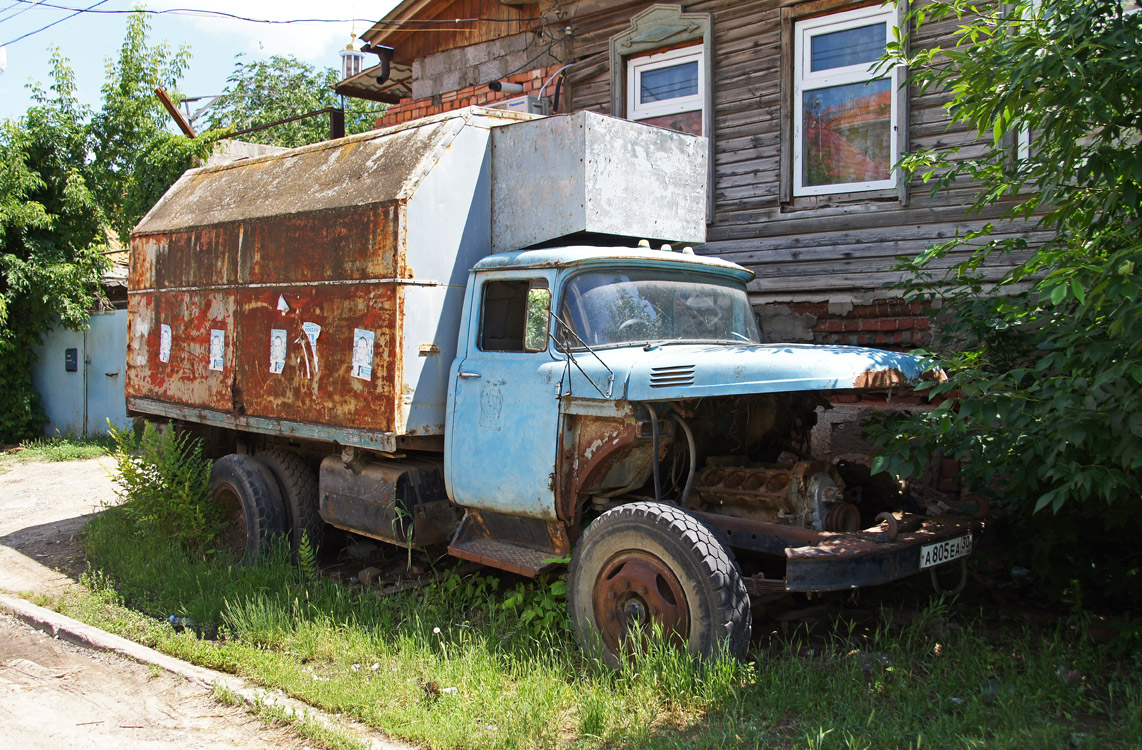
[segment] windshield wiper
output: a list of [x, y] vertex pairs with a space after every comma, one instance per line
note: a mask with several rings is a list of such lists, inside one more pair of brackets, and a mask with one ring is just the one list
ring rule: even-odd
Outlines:
[[[564, 344], [549, 331], [549, 336], [558, 349], [567, 356], [568, 368], [572, 363], [576, 367], [603, 398], [611, 398], [615, 378], [614, 373], [600, 356], [584, 341], [578, 335], [571, 326], [553, 313], [549, 310], [549, 315], [564, 332], [570, 334], [579, 344], [593, 355], [608, 372], [608, 381], [606, 393], [601, 389], [580, 365], [569, 347]], [[568, 395], [570, 395], [571, 380], [568, 375]]]

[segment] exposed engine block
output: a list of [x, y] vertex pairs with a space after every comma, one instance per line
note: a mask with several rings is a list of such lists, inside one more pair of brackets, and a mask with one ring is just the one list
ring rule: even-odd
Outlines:
[[693, 493], [702, 510], [749, 519], [826, 531], [854, 531], [860, 528], [860, 514], [856, 505], [845, 501], [844, 482], [831, 465], [817, 461], [803, 461], [791, 465], [773, 464], [750, 467], [718, 465], [716, 460], [712, 460], [696, 474]]

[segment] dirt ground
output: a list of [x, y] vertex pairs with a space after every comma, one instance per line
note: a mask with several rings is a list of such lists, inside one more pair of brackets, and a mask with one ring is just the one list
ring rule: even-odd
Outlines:
[[307, 747], [305, 742], [287, 730], [267, 726], [241, 708], [222, 706], [201, 688], [185, 680], [111, 654], [90, 650], [50, 637], [5, 614], [0, 614], [0, 732], [6, 747], [32, 750], [66, 748], [109, 748], [138, 750], [176, 747], [182, 750], [213, 748], [275, 749], [284, 750]]
[[[0, 616], [0, 746], [25, 750], [56, 748], [223, 748], [288, 750], [308, 746], [295, 732], [267, 726], [241, 709], [221, 705], [202, 687], [119, 656], [79, 647], [48, 636], [7, 615]], [[0, 590], [54, 594], [75, 583], [71, 577], [83, 568], [78, 559], [77, 534], [90, 515], [116, 500], [107, 459], [54, 463], [0, 459]]]

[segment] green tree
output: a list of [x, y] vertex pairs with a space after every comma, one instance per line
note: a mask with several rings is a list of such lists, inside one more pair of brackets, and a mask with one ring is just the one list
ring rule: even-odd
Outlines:
[[[1004, 208], [1008, 220], [1025, 220], [1048, 239], [1033, 246], [1023, 237], [995, 232], [992, 224], [932, 247], [906, 265], [914, 274], [906, 293], [936, 304], [942, 334], [930, 354], [950, 374], [947, 382], [928, 386], [937, 404], [933, 412], [894, 419], [872, 428], [883, 451], [879, 465], [901, 475], [915, 474], [937, 450], [964, 462], [964, 478], [975, 491], [992, 494], [1013, 513], [1012, 545], [1058, 593], [1072, 580], [1119, 603], [1142, 603], [1142, 547], [1134, 540], [1142, 519], [1139, 476], [1142, 465], [1142, 142], [1142, 14], [1125, 14], [1119, 0], [1018, 0], [1015, 5], [948, 0], [917, 7], [908, 14], [914, 24], [953, 22], [959, 26], [947, 47], [913, 50], [898, 44], [889, 54], [908, 66], [914, 86], [945, 93], [952, 127], [966, 126], [977, 133], [983, 148], [975, 153], [928, 150], [906, 156], [904, 167], [934, 183], [933, 193], [969, 179], [979, 186], [972, 209]], [[986, 266], [1010, 268], [997, 283], [987, 280]], [[1029, 133], [1030, 149], [1013, 145]]]
[[39, 336], [58, 320], [67, 327], [82, 328], [99, 291], [97, 281], [105, 266], [103, 214], [83, 173], [91, 143], [84, 122], [88, 113], [76, 100], [74, 75], [57, 51], [51, 58], [51, 83], [49, 89], [33, 89], [34, 104], [20, 120], [0, 123], [0, 311], [0, 443], [14, 442], [38, 434], [44, 422], [43, 410], [30, 378]]
[[148, 41], [149, 23], [146, 14], [134, 13], [129, 17], [125, 38], [117, 59], [107, 61], [105, 82], [102, 88], [102, 107], [89, 124], [93, 153], [89, 173], [97, 196], [111, 226], [125, 244], [131, 230], [183, 171], [207, 157], [216, 139], [210, 132], [197, 140], [170, 133], [170, 117], [153, 91], [161, 87], [177, 100], [177, 87], [190, 61], [190, 50], [185, 46], [173, 51], [167, 43], [154, 44]]
[[[274, 56], [267, 60], [245, 62], [239, 55], [234, 69], [221, 96], [214, 103], [211, 110], [210, 128], [215, 129], [242, 130], [329, 107], [341, 107], [341, 100], [331, 89], [340, 77], [331, 67], [320, 71], [292, 56]], [[316, 116], [243, 135], [241, 140], [285, 147], [296, 147], [329, 139], [329, 117]], [[346, 134], [353, 134], [371, 129], [384, 106], [358, 99], [349, 99], [346, 110]]]
[[36, 345], [43, 334], [56, 325], [81, 330], [98, 296], [110, 231], [115, 231], [124, 243], [130, 230], [178, 176], [209, 154], [213, 138], [191, 139], [169, 133], [166, 113], [152, 91], [159, 85], [174, 91], [189, 56], [186, 49], [173, 54], [166, 45], [149, 45], [145, 15], [131, 15], [126, 38], [118, 59], [108, 63], [102, 108], [95, 114], [78, 102], [73, 72], [57, 50], [51, 57], [51, 82], [46, 90], [33, 85], [33, 105], [21, 118], [0, 123], [0, 419], [0, 442], [11, 442], [38, 435], [46, 418], [31, 379]]

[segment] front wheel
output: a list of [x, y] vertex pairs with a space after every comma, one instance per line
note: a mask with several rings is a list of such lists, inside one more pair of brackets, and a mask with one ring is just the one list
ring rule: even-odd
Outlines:
[[702, 521], [680, 508], [655, 502], [634, 502], [605, 512], [587, 528], [575, 551], [568, 572], [568, 604], [571, 621], [586, 652], [599, 654], [611, 667], [619, 668], [622, 653], [630, 648], [629, 638], [655, 624], [700, 662], [718, 655], [723, 650], [742, 660], [748, 651], [751, 628], [749, 600], [740, 571], [731, 553]]

